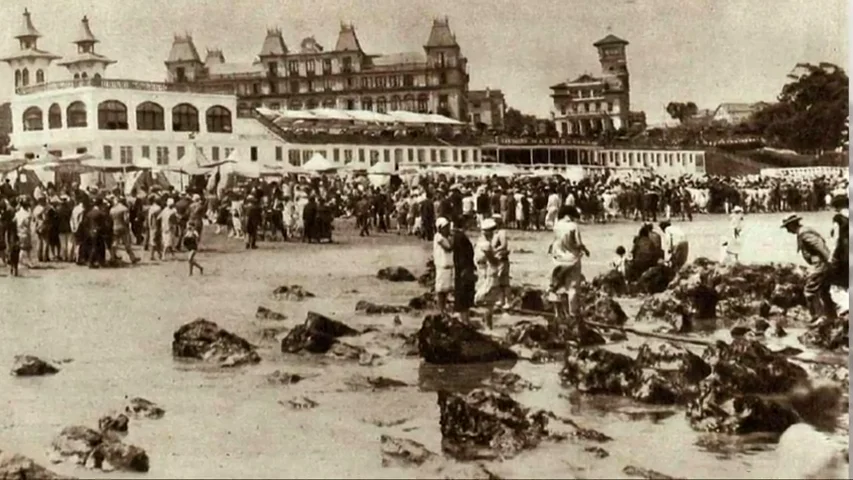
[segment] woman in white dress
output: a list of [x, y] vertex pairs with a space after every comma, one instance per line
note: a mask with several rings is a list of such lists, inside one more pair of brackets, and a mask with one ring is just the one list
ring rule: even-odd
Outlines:
[[453, 251], [450, 236], [450, 223], [445, 217], [439, 217], [436, 222], [436, 232], [433, 238], [433, 260], [435, 268], [435, 288], [437, 307], [442, 314], [446, 313], [447, 299], [449, 293], [453, 291], [453, 280], [454, 274]]
[[494, 233], [497, 225], [493, 218], [485, 218], [481, 224], [482, 234], [474, 248], [475, 262], [477, 266], [478, 274], [475, 297], [475, 303], [482, 305], [487, 309], [483, 317], [487, 328], [493, 328], [493, 314], [495, 307], [501, 296], [501, 289], [499, 283], [499, 269], [500, 263], [493, 246]]
[[742, 249], [744, 212], [742, 206], [735, 206], [732, 210], [730, 221], [730, 230], [731, 236], [726, 247], [728, 261], [735, 263], [739, 263], [739, 258]]

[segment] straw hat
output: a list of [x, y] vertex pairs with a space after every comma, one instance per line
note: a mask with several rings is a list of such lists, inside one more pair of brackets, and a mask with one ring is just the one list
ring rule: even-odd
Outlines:
[[802, 219], [799, 215], [795, 214], [792, 214], [783, 219], [781, 226], [781, 228], [785, 228], [789, 225], [797, 223], [799, 223]]

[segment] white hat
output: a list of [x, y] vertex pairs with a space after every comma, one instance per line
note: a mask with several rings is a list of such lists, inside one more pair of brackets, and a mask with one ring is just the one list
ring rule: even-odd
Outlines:
[[743, 213], [743, 208], [740, 206], [735, 206], [732, 210], [733, 213]]
[[200, 195], [196, 193], [197, 194], [193, 194], [192, 199], [194, 201], [199, 201], [201, 200], [201, 196]]
[[450, 224], [449, 220], [443, 217], [439, 217], [436, 221], [436, 228], [439, 229]]
[[168, 206], [173, 206], [174, 204], [175, 203], [173, 198], [168, 198], [166, 204]]
[[484, 219], [481, 225], [481, 230], [491, 230], [495, 229], [497, 225], [494, 219], [488, 218]]

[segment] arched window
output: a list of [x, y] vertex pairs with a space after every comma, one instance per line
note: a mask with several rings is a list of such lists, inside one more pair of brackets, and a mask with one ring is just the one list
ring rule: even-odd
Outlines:
[[15, 87], [17, 87], [21, 86], [22, 76], [21, 71], [19, 70], [15, 70]]
[[128, 125], [127, 108], [123, 103], [113, 100], [108, 100], [99, 104], [98, 109], [98, 128], [101, 130], [128, 130]]
[[67, 107], [66, 114], [66, 128], [83, 128], [87, 127], [87, 111], [85, 103], [78, 101], [72, 103]]
[[417, 113], [427, 113], [429, 109], [428, 102], [428, 95], [419, 95], [417, 101]]
[[376, 103], [376, 111], [380, 113], [384, 113], [386, 112], [386, 108], [387, 106], [385, 97], [378, 97]]
[[228, 133], [232, 132], [232, 120], [231, 113], [227, 108], [220, 106], [213, 106], [206, 111], [206, 126], [208, 132], [215, 132]]
[[44, 74], [43, 70], [39, 69], [36, 72], [36, 83], [39, 84], [44, 83], [45, 77], [44, 79]]
[[364, 110], [368, 110], [372, 111], [373, 109], [373, 103], [372, 98], [368, 97], [364, 97], [361, 101], [361, 109]]
[[178, 132], [199, 132], [199, 123], [198, 110], [192, 105], [184, 103], [176, 106], [172, 109], [172, 115], [173, 131]]
[[302, 103], [297, 100], [291, 100], [288, 104], [288, 109], [291, 110], [300, 110], [302, 107]]
[[101, 79], [102, 79], [100, 74], [96, 73], [92, 78], [92, 85], [96, 86], [100, 86], [101, 84]]
[[81, 79], [87, 79], [88, 77], [87, 72], [82, 72], [81, 75]]
[[334, 99], [327, 99], [323, 101], [323, 107], [325, 108], [329, 108], [333, 109], [336, 108], [336, 103]]
[[62, 108], [57, 104], [55, 103], [50, 106], [48, 116], [48, 123], [49, 129], [58, 129], [62, 128]]
[[306, 109], [314, 109], [318, 107], [318, 103], [317, 100], [313, 99], [309, 99], [306, 103]]
[[99, 73], [95, 73], [93, 77], [94, 80], [101, 80], [102, 77], [101, 76]]
[[73, 80], [79, 80], [80, 78], [80, 77], [79, 73], [75, 73], [73, 78], [75, 79]]
[[22, 69], [22, 86], [27, 86], [29, 83], [29, 72], [27, 68]]
[[396, 111], [400, 109], [400, 97], [396, 95], [395, 95], [391, 97], [390, 106], [390, 110], [392, 111]]
[[411, 95], [406, 95], [404, 98], [403, 106], [403, 110], [412, 112], [416, 110], [415, 96]]
[[43, 116], [42, 111], [40, 108], [33, 106], [25, 110], [23, 116], [23, 123], [24, 131], [30, 131], [43, 130]]
[[151, 102], [142, 102], [136, 109], [136, 116], [137, 130], [150, 131], [161, 131], [165, 130], [164, 109], [158, 104]]

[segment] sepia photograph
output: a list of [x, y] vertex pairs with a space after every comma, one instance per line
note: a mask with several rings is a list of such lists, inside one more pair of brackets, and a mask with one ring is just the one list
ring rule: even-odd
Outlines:
[[849, 479], [849, 29], [847, 0], [124, 0], [1, 0], [0, 5], [0, 362], [10, 373], [0, 374], [0, 480], [90, 479]]

